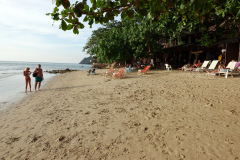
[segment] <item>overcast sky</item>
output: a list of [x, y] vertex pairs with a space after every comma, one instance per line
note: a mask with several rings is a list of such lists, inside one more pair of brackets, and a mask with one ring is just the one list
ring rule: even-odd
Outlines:
[[94, 25], [91, 30], [88, 25], [82, 30], [78, 30], [81, 32], [77, 35], [74, 35], [72, 31], [63, 31], [58, 29], [60, 22], [56, 22], [52, 27], [53, 21], [50, 17], [45, 15], [46, 13], [50, 13], [54, 7], [51, 0], [44, 0], [40, 1], [32, 0], [0, 0], [0, 7], [1, 5], [0, 14], [0, 60], [7, 61], [18, 61], [41, 62], [52, 62], [75, 63], [79, 63], [83, 58], [88, 56], [82, 50], [93, 30], [97, 29], [101, 25]]

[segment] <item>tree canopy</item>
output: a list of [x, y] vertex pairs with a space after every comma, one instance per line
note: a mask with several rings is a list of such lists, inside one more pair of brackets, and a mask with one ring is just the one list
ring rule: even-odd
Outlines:
[[[90, 0], [89, 5], [86, 0], [79, 1], [59, 0], [52, 0], [55, 5], [52, 13], [48, 13], [54, 21], [60, 21], [60, 29], [65, 30], [73, 30], [73, 34], [78, 34], [80, 29], [85, 27], [83, 22], [87, 22], [91, 26], [99, 23], [105, 25], [94, 32], [84, 48], [90, 55], [97, 54], [98, 59], [103, 62], [112, 62], [118, 60], [129, 60], [133, 58], [146, 56], [146, 54], [151, 57], [158, 52], [162, 46], [160, 42], [167, 39], [168, 41], [177, 40], [181, 45], [183, 36], [190, 35], [194, 35], [199, 43], [204, 46], [207, 46], [220, 40], [224, 37], [231, 38], [238, 37], [240, 32], [240, 1], [232, 0]], [[117, 16], [121, 16], [122, 21], [120, 22], [113, 21]]]
[[102, 62], [125, 61], [130, 61], [139, 57], [148, 57], [155, 56], [155, 54], [159, 53], [162, 47], [160, 43], [160, 39], [165, 39], [165, 34], [160, 23], [153, 23], [147, 18], [141, 18], [135, 15], [133, 19], [127, 19], [120, 22], [114, 21], [110, 22], [97, 30], [93, 31], [92, 35], [89, 39], [84, 48], [84, 51], [91, 55], [97, 55], [98, 59]]
[[[65, 0], [53, 0], [55, 7], [52, 13], [48, 13], [54, 21], [61, 21], [60, 29], [64, 30], [72, 30], [76, 35], [80, 32], [77, 30], [85, 28], [83, 22], [87, 22], [91, 26], [95, 23], [107, 23], [111, 20], [120, 15], [122, 19], [129, 18], [134, 18], [135, 13], [142, 17], [148, 16], [152, 21], [159, 22], [168, 23], [170, 22], [176, 24], [176, 27], [169, 30], [166, 32], [171, 33], [171, 37], [176, 37], [183, 31], [191, 32], [197, 29], [201, 30], [203, 33], [208, 31], [210, 26], [215, 25], [214, 30], [219, 30], [220, 32], [224, 29], [231, 29], [235, 32], [239, 33], [240, 15], [240, 1], [232, 0], [90, 0], [91, 4], [87, 4], [87, 0], [82, 0], [82, 2]], [[207, 37], [205, 34], [205, 40]]]

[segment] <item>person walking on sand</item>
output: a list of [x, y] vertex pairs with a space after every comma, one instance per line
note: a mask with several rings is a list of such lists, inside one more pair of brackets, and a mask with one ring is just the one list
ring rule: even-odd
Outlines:
[[35, 78], [35, 92], [37, 88], [37, 84], [38, 86], [38, 90], [40, 90], [42, 79], [43, 81], [43, 72], [40, 64], [38, 64], [38, 69], [37, 67], [33, 73], [37, 73], [36, 77]]
[[30, 69], [28, 66], [23, 72], [23, 76], [25, 76], [25, 93], [27, 93], [27, 88], [29, 84], [30, 91], [31, 93], [31, 80], [30, 76], [31, 74]]

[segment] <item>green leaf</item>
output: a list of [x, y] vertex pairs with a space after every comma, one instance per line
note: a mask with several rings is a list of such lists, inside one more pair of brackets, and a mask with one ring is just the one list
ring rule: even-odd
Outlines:
[[102, 18], [104, 19], [102, 19], [104, 23], [108, 23], [109, 21], [109, 19], [105, 17]]
[[71, 21], [69, 19], [65, 18], [64, 20], [69, 23], [71, 23]]
[[87, 20], [89, 19], [88, 16], [85, 16], [83, 20], [83, 22], [89, 21]]
[[61, 4], [61, 0], [56, 0], [56, 5], [58, 8]]
[[80, 11], [77, 7], [75, 9], [74, 7], [74, 12], [77, 17], [81, 17], [82, 15], [81, 9]]
[[121, 14], [121, 18], [123, 19], [127, 17], [126, 11], [123, 11]]
[[70, 13], [69, 17], [69, 21], [72, 21], [72, 15]]
[[115, 4], [111, 1], [110, 2], [110, 6], [114, 8]]
[[68, 24], [67, 29], [67, 30], [71, 30], [73, 27], [73, 25], [72, 24]]
[[53, 15], [53, 20], [59, 20], [59, 13], [57, 13]]
[[83, 29], [85, 26], [81, 23], [79, 21], [79, 24], [77, 24], [77, 28]]
[[114, 20], [114, 13], [112, 12], [107, 12], [106, 14], [106, 18], [111, 19], [109, 20]]
[[75, 34], [79, 34], [79, 31], [76, 25], [73, 30], [74, 35]]
[[67, 24], [63, 19], [61, 24], [62, 30], [66, 31], [67, 29]]
[[83, 29], [85, 26], [81, 23], [79, 24], [81, 29]]
[[82, 2], [85, 6], [87, 4], [87, 0], [82, 0]]
[[65, 9], [68, 9], [70, 6], [70, 4], [69, 0], [62, 0], [62, 4]]
[[76, 9], [77, 7], [80, 11], [84, 9], [84, 4], [81, 2], [77, 4], [76, 7]]
[[96, 0], [93, 0], [92, 5], [93, 10], [97, 9], [97, 5]]
[[57, 7], [55, 7], [53, 11], [53, 13], [55, 13], [59, 11], [59, 8]]
[[89, 12], [89, 7], [86, 3], [84, 6], [84, 10], [87, 12]]
[[92, 18], [90, 19], [88, 24], [91, 26], [93, 23], [93, 19]]
[[102, 6], [102, 0], [97, 0], [96, 6], [98, 7], [98, 8]]
[[181, 4], [180, 7], [180, 9], [185, 9], [185, 5], [183, 4]]

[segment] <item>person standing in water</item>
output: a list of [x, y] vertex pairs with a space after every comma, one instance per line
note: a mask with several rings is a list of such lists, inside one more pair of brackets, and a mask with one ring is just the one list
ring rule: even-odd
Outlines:
[[30, 91], [31, 93], [31, 80], [30, 76], [31, 74], [30, 69], [28, 66], [25, 70], [24, 72], [23, 70], [23, 76], [25, 76], [25, 93], [27, 93], [27, 88], [29, 84]]
[[42, 79], [43, 81], [43, 72], [40, 64], [38, 64], [38, 68], [35, 69], [34, 73], [38, 73], [37, 74], [35, 78], [35, 92], [36, 90], [38, 85], [38, 90], [40, 90]]

